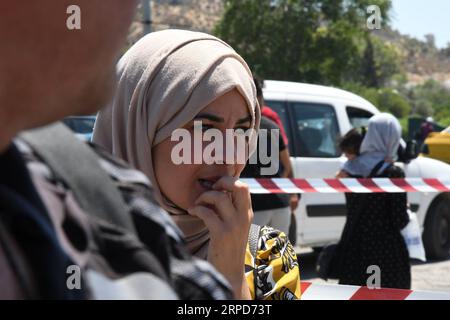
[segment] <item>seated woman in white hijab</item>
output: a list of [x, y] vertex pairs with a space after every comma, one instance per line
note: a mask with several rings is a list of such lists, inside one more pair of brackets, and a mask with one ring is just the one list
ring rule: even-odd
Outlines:
[[[381, 287], [409, 289], [411, 284], [411, 274], [408, 250], [400, 231], [406, 226], [409, 220], [407, 212], [407, 197], [405, 193], [376, 193], [368, 194], [346, 193], [347, 209], [347, 219], [338, 248], [336, 261], [340, 284], [365, 286], [372, 273], [368, 273], [369, 267], [374, 266], [380, 271]], [[401, 127], [397, 119], [389, 114], [383, 113], [374, 116], [370, 119], [367, 131], [361, 144], [359, 156], [346, 162], [343, 169], [347, 177], [363, 178], [374, 177], [397, 178], [404, 178], [404, 173], [402, 169], [394, 165], [401, 138]]]
[[[100, 112], [94, 130], [93, 141], [146, 173], [153, 185], [157, 200], [170, 214], [185, 235], [186, 243], [193, 254], [212, 263], [230, 283], [237, 299], [293, 299], [300, 298], [299, 268], [294, 249], [283, 233], [266, 227], [261, 230], [255, 259], [250, 252], [248, 242], [249, 230], [253, 215], [248, 186], [237, 180], [250, 153], [255, 149], [260, 116], [252, 75], [245, 61], [228, 45], [215, 37], [201, 33], [177, 30], [166, 30], [147, 35], [135, 44], [118, 63], [118, 87], [112, 104]], [[191, 158], [202, 157], [208, 144], [200, 142], [200, 150], [195, 149], [195, 142], [189, 145], [193, 150], [184, 150], [193, 164], [179, 163], [172, 158], [180, 138], [170, 139], [174, 132], [181, 127], [194, 138], [205, 129], [214, 129], [225, 136], [226, 130], [251, 129], [248, 144], [249, 151], [241, 162], [231, 161], [226, 156], [226, 163], [218, 161], [207, 165], [203, 158], [196, 162]], [[194, 124], [194, 120], [201, 121], [202, 129]]]

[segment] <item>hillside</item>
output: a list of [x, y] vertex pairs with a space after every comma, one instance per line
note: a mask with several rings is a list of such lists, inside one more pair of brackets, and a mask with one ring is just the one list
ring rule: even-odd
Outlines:
[[[433, 35], [428, 35], [426, 41], [421, 41], [406, 35], [400, 34], [397, 30], [387, 29], [374, 32], [376, 36], [396, 46], [401, 51], [403, 66], [409, 83], [414, 86], [424, 83], [427, 79], [433, 79], [449, 87], [450, 89], [450, 45], [446, 48], [440, 50], [436, 48]], [[200, 31], [205, 32], [211, 32], [214, 26], [218, 21], [223, 11], [223, 0], [152, 0], [152, 30], [160, 30], [170, 28], [176, 28]], [[128, 44], [130, 45], [142, 36], [142, 27], [140, 10], [139, 9], [132, 27], [131, 27], [128, 39]]]
[[[151, 0], [152, 24], [152, 31], [161, 30], [170, 28], [174, 28], [192, 30], [210, 33], [213, 28], [220, 18], [223, 8], [223, 0]], [[131, 44], [141, 37], [143, 28], [142, 23], [142, 16], [140, 10], [138, 10], [135, 21], [131, 27], [127, 43]]]
[[415, 85], [420, 84], [429, 79], [432, 79], [445, 84], [450, 88], [450, 45], [444, 49], [440, 49], [436, 48], [433, 35], [426, 36], [426, 41], [421, 41], [406, 35], [402, 35], [397, 30], [387, 29], [374, 33], [380, 38], [396, 46], [400, 51], [402, 56], [403, 68], [406, 71], [409, 82]]

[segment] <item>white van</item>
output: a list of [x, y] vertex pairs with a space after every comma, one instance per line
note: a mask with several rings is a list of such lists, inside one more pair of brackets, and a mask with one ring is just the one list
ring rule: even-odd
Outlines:
[[[330, 87], [290, 82], [272, 81], [265, 81], [264, 96], [266, 104], [279, 114], [289, 139], [289, 146], [295, 178], [333, 178], [346, 159], [337, 148], [337, 139], [354, 127], [365, 126], [372, 115], [379, 113], [378, 109], [366, 100], [350, 92]], [[321, 247], [331, 242], [337, 242], [344, 226], [346, 213], [344, 194], [304, 194], [296, 213], [297, 233], [296, 244], [300, 246]], [[409, 193], [408, 198], [412, 209], [417, 213], [419, 221], [423, 229], [423, 239], [428, 258], [447, 258], [450, 250], [450, 193]], [[450, 165], [433, 159], [419, 157], [407, 163], [398, 163], [405, 171], [407, 177], [440, 178], [450, 178]]]

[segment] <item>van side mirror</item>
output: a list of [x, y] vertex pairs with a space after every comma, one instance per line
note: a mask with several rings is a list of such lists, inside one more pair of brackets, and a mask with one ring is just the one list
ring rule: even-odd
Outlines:
[[420, 152], [420, 147], [419, 143], [415, 140], [408, 140], [405, 147], [400, 147], [399, 152], [399, 159], [401, 162], [408, 163], [412, 160], [417, 158], [419, 156]]

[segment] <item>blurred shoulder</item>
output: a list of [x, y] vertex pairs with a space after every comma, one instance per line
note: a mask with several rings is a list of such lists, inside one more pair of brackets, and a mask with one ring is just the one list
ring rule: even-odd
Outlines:
[[[175, 242], [182, 243], [184, 242], [182, 233], [172, 220], [168, 213], [159, 206], [155, 198], [154, 190], [147, 176], [143, 173], [133, 168], [124, 161], [112, 155], [103, 148], [91, 143], [85, 142], [97, 156], [99, 164], [103, 170], [111, 179], [116, 188], [118, 189], [124, 201], [128, 208], [133, 220], [145, 221], [144, 225], [153, 228], [157, 226], [173, 239]], [[50, 184], [57, 185], [69, 192], [69, 187], [58, 177], [54, 173], [48, 164], [21, 138], [16, 138], [14, 142], [24, 159], [30, 173], [45, 179]]]

